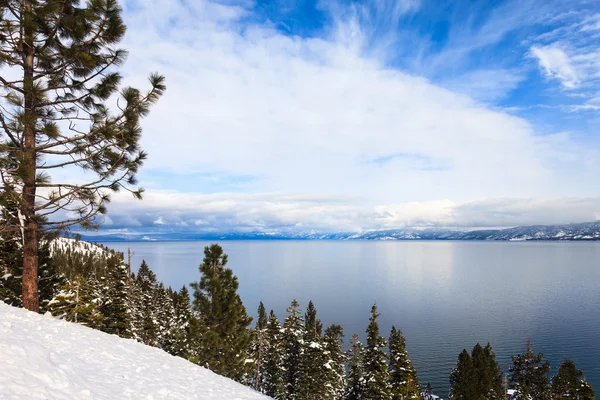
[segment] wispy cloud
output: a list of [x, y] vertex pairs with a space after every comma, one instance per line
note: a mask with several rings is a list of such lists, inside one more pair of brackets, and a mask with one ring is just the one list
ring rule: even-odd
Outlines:
[[[553, 1], [508, 1], [482, 10], [471, 4], [437, 19], [435, 26], [427, 25], [422, 16], [439, 11], [429, 2], [379, 0], [368, 3], [322, 2], [316, 12], [327, 13], [326, 25], [309, 33], [280, 28], [282, 21], [270, 19], [256, 3], [199, 1], [127, 0], [125, 18], [129, 28], [124, 45], [132, 54], [125, 67], [126, 83], [142, 87], [149, 72], [160, 71], [167, 76], [168, 90], [145, 122], [142, 144], [150, 156], [141, 177], [149, 191], [141, 204], [119, 194], [110, 207], [111, 228], [212, 230], [225, 229], [307, 229], [342, 230], [413, 225], [499, 225], [535, 222], [573, 222], [593, 218], [597, 192], [595, 183], [600, 172], [597, 147], [581, 139], [576, 130], [544, 125], [542, 130], [532, 122], [508, 113], [534, 109], [555, 114], [567, 107], [588, 107], [591, 113], [600, 103], [593, 99], [595, 55], [589, 42], [580, 42], [579, 33], [595, 34], [595, 19], [587, 19], [575, 26], [576, 15], [559, 11]], [[539, 97], [526, 101], [510, 94], [523, 88], [540, 69], [548, 79], [545, 83], [572, 87], [568, 95], [582, 94], [582, 102], [544, 104]], [[570, 41], [540, 34], [551, 31], [567, 23]], [[518, 209], [510, 210], [507, 202], [493, 199], [510, 199]], [[540, 87], [529, 87], [524, 94], [530, 95]]]

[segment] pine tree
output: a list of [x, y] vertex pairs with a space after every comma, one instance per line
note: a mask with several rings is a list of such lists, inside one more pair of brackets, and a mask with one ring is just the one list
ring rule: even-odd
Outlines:
[[284, 353], [284, 360], [285, 372], [284, 381], [287, 394], [286, 398], [289, 400], [295, 400], [298, 389], [298, 381], [300, 377], [300, 368], [303, 349], [304, 325], [304, 321], [302, 317], [298, 302], [294, 299], [286, 310], [288, 314], [284, 321], [282, 336], [282, 341]]
[[390, 383], [392, 394], [393, 400], [420, 399], [420, 393], [421, 391], [416, 372], [406, 350], [406, 343], [401, 331], [392, 326], [388, 343], [389, 351], [389, 365]]
[[213, 244], [204, 248], [205, 256], [203, 262], [199, 267], [201, 278], [200, 282], [195, 282], [191, 285], [194, 290], [193, 308], [202, 320], [202, 337], [201, 350], [198, 356], [200, 364], [206, 366], [213, 371], [240, 382], [252, 367], [246, 364], [246, 352], [251, 340], [251, 333], [248, 327], [252, 320], [247, 314], [244, 306], [237, 292], [238, 282], [231, 269], [224, 267], [227, 263], [227, 256], [219, 245]]
[[171, 344], [166, 349], [170, 354], [188, 359], [192, 356], [192, 325], [193, 315], [191, 310], [191, 306], [189, 294], [187, 289], [184, 285], [179, 292], [172, 292], [172, 300], [174, 308], [174, 323], [170, 333], [172, 340]]
[[345, 365], [346, 357], [342, 349], [343, 339], [343, 330], [341, 326], [335, 324], [328, 327], [325, 331], [323, 341], [325, 353], [328, 357], [326, 368], [326, 374], [325, 389], [323, 399], [332, 399], [337, 400], [343, 398], [345, 390], [345, 373], [346, 375]]
[[249, 380], [249, 385], [259, 391], [261, 391], [260, 387], [262, 379], [261, 372], [261, 366], [263, 355], [264, 342], [268, 319], [263, 302], [261, 300], [257, 312], [257, 320], [255, 328], [253, 332], [253, 338], [248, 352], [249, 356], [249, 359], [253, 360], [254, 368], [255, 368], [254, 372]]
[[102, 330], [105, 332], [118, 335], [125, 338], [133, 338], [132, 330], [131, 311], [129, 307], [128, 292], [127, 284], [128, 280], [127, 267], [124, 265], [122, 260], [116, 259], [111, 259], [111, 263], [108, 267], [107, 276], [101, 283], [102, 287], [102, 298], [103, 302], [100, 307], [101, 312], [105, 316], [104, 320], [105, 324]]
[[551, 398], [548, 374], [550, 371], [550, 363], [543, 360], [543, 353], [534, 354], [531, 343], [528, 339], [526, 352], [512, 357], [513, 364], [510, 370], [510, 379], [516, 390], [519, 395], [525, 398], [531, 397], [537, 400], [546, 400]]
[[556, 375], [552, 378], [552, 382], [551, 386], [554, 399], [587, 400], [595, 400], [595, 392], [591, 385], [583, 378], [583, 371], [578, 369], [573, 361], [569, 359], [565, 359], [561, 364]]
[[476, 392], [477, 396], [473, 400], [498, 400], [503, 399], [504, 394], [502, 388], [502, 373], [498, 364], [495, 359], [495, 355], [489, 342], [484, 349], [478, 342], [474, 347], [471, 354], [472, 362], [476, 377]]
[[350, 342], [350, 348], [348, 354], [348, 359], [349, 369], [346, 386], [346, 389], [344, 397], [345, 400], [360, 400], [364, 399], [365, 388], [366, 384], [365, 377], [364, 352], [364, 348], [357, 334], [354, 334]]
[[[4, 0], [2, 4], [0, 31], [0, 64], [3, 76], [12, 76], [8, 80], [1, 76], [3, 108], [1, 115], [0, 170], [2, 176], [2, 191], [17, 199], [22, 218], [17, 225], [23, 230], [23, 248], [22, 305], [27, 309], [38, 312], [38, 235], [44, 230], [55, 230], [78, 224], [88, 227], [97, 225], [97, 216], [105, 213], [110, 192], [125, 188], [140, 198], [142, 190], [137, 188], [136, 174], [146, 156], [138, 146], [141, 131], [140, 119], [148, 114], [150, 105], [156, 102], [165, 89], [162, 77], [155, 74], [150, 76], [151, 90], [143, 94], [132, 88], [124, 88], [120, 93], [119, 105], [112, 110], [107, 106], [112, 96], [118, 94], [121, 77], [115, 69], [125, 61], [126, 51], [116, 48], [126, 30], [121, 17], [121, 8], [117, 0], [97, 0], [82, 2], [75, 0], [48, 1], [26, 0]], [[54, 182], [50, 179], [66, 168], [80, 168], [86, 171], [78, 180], [67, 182]], [[42, 221], [39, 217], [51, 216], [52, 220]]]
[[154, 293], [153, 306], [158, 328], [157, 337], [157, 347], [165, 350], [172, 347], [173, 339], [171, 335], [175, 324], [175, 312], [173, 302], [173, 291], [169, 286], [166, 290], [161, 282], [157, 287]]
[[138, 270], [136, 278], [134, 282], [133, 299], [132, 303], [133, 307], [133, 333], [135, 338], [145, 344], [153, 346], [157, 346], [158, 334], [158, 322], [155, 317], [155, 313], [154, 302], [157, 283], [156, 275], [151, 271], [147, 263], [143, 260]]
[[287, 393], [284, 378], [286, 367], [284, 363], [284, 352], [280, 322], [271, 309], [267, 324], [264, 343], [264, 355], [262, 365], [261, 382], [259, 386], [261, 391], [267, 395], [276, 399], [285, 400]]
[[387, 345], [386, 341], [379, 333], [379, 329], [377, 319], [380, 315], [377, 311], [377, 306], [374, 304], [371, 311], [370, 323], [367, 329], [367, 345], [365, 351], [364, 363], [365, 367], [365, 386], [364, 399], [369, 400], [388, 400], [392, 398], [391, 391], [389, 386], [390, 378], [386, 361], [386, 355], [383, 350]]
[[305, 327], [303, 337], [303, 348], [300, 360], [300, 370], [297, 388], [296, 399], [300, 400], [327, 399], [326, 395], [327, 391], [327, 381], [329, 357], [323, 345], [321, 336], [322, 326], [321, 322], [317, 318], [317, 312], [312, 301], [310, 301], [305, 316]]
[[463, 400], [473, 400], [478, 398], [476, 390], [477, 381], [476, 374], [470, 354], [464, 348], [458, 358], [457, 364], [450, 376], [450, 385], [451, 383], [450, 396], [452, 399]]
[[56, 317], [87, 326], [98, 329], [104, 326], [104, 318], [99, 309], [99, 299], [93, 289], [82, 275], [78, 275], [71, 281], [60, 286], [58, 294], [48, 304], [48, 310]]

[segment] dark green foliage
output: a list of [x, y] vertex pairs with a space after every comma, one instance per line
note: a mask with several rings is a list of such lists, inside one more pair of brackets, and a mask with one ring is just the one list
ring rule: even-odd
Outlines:
[[346, 388], [344, 398], [346, 400], [360, 400], [364, 398], [365, 387], [366, 383], [365, 379], [364, 348], [357, 334], [354, 334], [350, 342], [350, 348], [348, 352], [348, 360], [349, 370], [346, 382]]
[[[38, 254], [43, 232], [59, 230], [69, 226], [96, 227], [101, 221], [96, 217], [106, 213], [106, 205], [110, 200], [109, 193], [125, 189], [140, 199], [143, 190], [137, 187], [136, 175], [146, 156], [139, 146], [141, 131], [140, 121], [165, 90], [164, 78], [156, 74], [150, 76], [151, 89], [145, 93], [130, 87], [120, 89], [121, 77], [117, 69], [125, 60], [127, 52], [117, 47], [125, 32], [118, 0], [59, 0], [34, 1], [2, 0], [0, 20], [0, 65], [3, 77], [11, 76], [10, 81], [3, 78], [0, 88], [3, 104], [0, 120], [0, 168], [2, 197], [12, 199], [23, 219], [10, 221], [10, 230], [23, 229], [22, 253], [23, 263], [22, 284], [24, 308], [38, 312]], [[66, 168], [86, 170], [78, 178], [69, 182], [52, 180]], [[111, 109], [109, 105], [117, 98], [119, 103]]]
[[450, 376], [450, 385], [451, 383], [450, 396], [452, 399], [463, 400], [469, 400], [477, 398], [476, 389], [476, 372], [474, 369], [472, 359], [466, 349], [463, 349], [458, 358], [457, 364]]
[[328, 399], [327, 392], [329, 357], [325, 350], [321, 335], [322, 326], [321, 322], [317, 319], [317, 312], [312, 301], [310, 301], [305, 316], [305, 326], [302, 343], [303, 347], [300, 359], [300, 370], [295, 398], [299, 400]]
[[328, 359], [325, 380], [326, 380], [325, 389], [323, 393], [323, 398], [328, 399], [342, 399], [345, 391], [345, 365], [346, 357], [342, 349], [343, 339], [343, 330], [341, 326], [334, 324], [326, 328], [323, 338], [323, 342], [325, 353]]
[[417, 374], [414, 368], [406, 350], [406, 341], [400, 330], [396, 330], [395, 326], [392, 327], [388, 343], [389, 351], [389, 365], [390, 383], [393, 400], [420, 399], [421, 388], [418, 382]]
[[367, 329], [367, 342], [364, 359], [365, 373], [365, 384], [364, 399], [369, 400], [373, 399], [384, 400], [388, 400], [392, 398], [389, 382], [390, 377], [386, 360], [386, 355], [383, 350], [387, 345], [386, 341], [380, 334], [377, 319], [380, 315], [377, 311], [377, 307], [375, 303], [371, 310], [370, 324]]
[[550, 369], [550, 363], [543, 360], [543, 353], [534, 354], [531, 343], [529, 339], [527, 345], [526, 352], [512, 357], [513, 364], [510, 370], [510, 380], [519, 394], [525, 398], [529, 396], [537, 400], [546, 400], [551, 398], [551, 394], [548, 376]]
[[569, 359], [565, 359], [561, 364], [558, 370], [557, 375], [553, 377], [551, 386], [552, 390], [553, 398], [557, 400], [561, 399], [584, 400], [591, 400], [595, 399], [595, 392], [591, 385], [587, 382], [583, 376], [583, 371], [578, 369], [573, 361]]
[[107, 276], [100, 279], [102, 302], [100, 309], [101, 313], [105, 316], [104, 320], [105, 324], [101, 330], [108, 333], [118, 335], [125, 338], [133, 338], [131, 312], [129, 298], [127, 267], [119, 260], [113, 259], [108, 265]]
[[156, 299], [155, 293], [157, 285], [156, 275], [151, 271], [144, 259], [138, 270], [137, 276], [134, 282], [133, 299], [132, 303], [133, 311], [133, 323], [134, 329], [133, 334], [136, 339], [148, 345], [156, 346], [158, 338], [158, 321], [156, 317], [155, 303]]
[[287, 394], [287, 399], [294, 400], [298, 390], [298, 381], [300, 377], [301, 360], [303, 351], [304, 323], [299, 306], [299, 303], [294, 299], [286, 310], [288, 314], [284, 322], [282, 337], [282, 341], [284, 354], [283, 364], [285, 367], [284, 381]]
[[192, 327], [194, 318], [191, 310], [191, 306], [189, 294], [187, 289], [184, 285], [179, 292], [171, 292], [174, 315], [173, 325], [170, 332], [170, 339], [169, 343], [165, 348], [166, 351], [173, 355], [188, 359], [192, 358], [192, 341], [193, 331]]
[[499, 400], [503, 398], [504, 394], [502, 388], [502, 373], [496, 360], [495, 355], [489, 342], [484, 349], [478, 342], [474, 347], [471, 354], [474, 369], [476, 373], [476, 399], [487, 400]]
[[263, 347], [263, 357], [260, 387], [261, 391], [267, 395], [280, 400], [286, 399], [287, 392], [284, 379], [285, 371], [286, 367], [284, 363], [284, 352], [280, 322], [271, 309], [267, 324], [264, 344]]
[[478, 342], [472, 350], [471, 355], [465, 350], [460, 354], [458, 359], [457, 364], [450, 377], [451, 389], [451, 397], [458, 399], [483, 400], [502, 399], [504, 395], [502, 388], [502, 373], [496, 361], [494, 353], [489, 342], [484, 349]]
[[240, 381], [248, 374], [250, 366], [246, 364], [246, 352], [251, 340], [251, 332], [247, 329], [252, 320], [248, 315], [237, 292], [238, 282], [231, 269], [225, 267], [227, 260], [227, 256], [219, 245], [215, 244], [206, 247], [204, 251], [205, 255], [203, 262], [200, 266], [201, 281], [190, 284], [194, 290], [193, 306], [201, 320], [202, 340], [200, 350], [198, 354], [199, 363], [224, 376]]

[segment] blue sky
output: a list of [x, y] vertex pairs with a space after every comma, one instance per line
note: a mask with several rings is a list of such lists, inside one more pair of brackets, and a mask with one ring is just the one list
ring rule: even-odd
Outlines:
[[131, 52], [123, 71], [128, 84], [144, 87], [147, 74], [156, 70], [167, 76], [168, 91], [144, 122], [143, 146], [150, 156], [139, 177], [148, 194], [140, 203], [121, 193], [114, 197], [103, 230], [116, 232], [357, 230], [419, 226], [512, 226], [522, 224], [594, 221], [600, 217], [600, 156], [600, 1], [429, 1], [425, 0], [321, 1], [221, 1], [127, 0], [123, 3], [128, 30], [123, 46]]

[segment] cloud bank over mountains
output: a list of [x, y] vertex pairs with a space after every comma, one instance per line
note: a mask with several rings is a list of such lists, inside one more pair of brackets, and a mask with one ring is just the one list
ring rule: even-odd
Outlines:
[[298, 14], [297, 3], [269, 5], [250, 2], [127, 0], [124, 4], [127, 33], [124, 45], [131, 53], [124, 70], [126, 84], [144, 86], [147, 73], [158, 70], [167, 77], [168, 90], [144, 123], [142, 145], [150, 156], [139, 178], [148, 191], [140, 203], [123, 194], [115, 196], [103, 229], [208, 231], [213, 230], [318, 230], [333, 231], [422, 226], [452, 226], [473, 227], [594, 221], [600, 214], [598, 125], [600, 17], [583, 8], [568, 10], [563, 2], [505, 2], [492, 9], [467, 8], [457, 17], [439, 15], [431, 2], [378, 0], [349, 6], [339, 2], [315, 3], [309, 14]]

